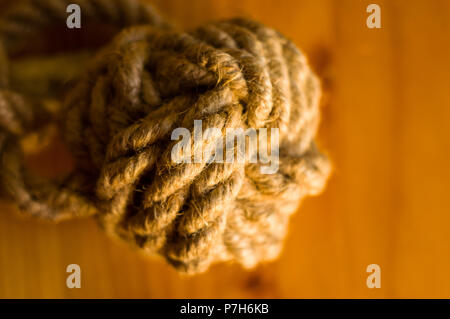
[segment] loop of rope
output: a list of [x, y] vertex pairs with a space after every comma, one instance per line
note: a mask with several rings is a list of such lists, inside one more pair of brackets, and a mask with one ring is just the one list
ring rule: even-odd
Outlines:
[[[38, 183], [34, 183], [37, 177], [31, 175], [24, 167], [22, 150], [19, 146], [19, 138], [47, 124], [51, 116], [39, 103], [31, 101], [17, 93], [8, 89], [9, 79], [8, 52], [32, 35], [37, 34], [48, 26], [64, 23], [67, 16], [65, 8], [72, 2], [64, 0], [31, 0], [20, 2], [7, 9], [0, 19], [0, 136], [2, 141], [1, 146], [0, 170], [2, 187], [3, 191], [16, 201], [21, 208], [32, 215], [56, 221], [77, 216], [88, 216], [96, 213], [95, 206], [91, 199], [78, 192], [72, 183], [62, 184], [42, 180]], [[166, 27], [166, 23], [157, 16], [151, 7], [137, 1], [119, 0], [91, 0], [87, 1], [81, 0], [80, 5], [83, 11], [83, 18], [88, 22], [96, 22], [120, 27], [142, 23]]]
[[[42, 125], [45, 108], [8, 89], [6, 54], [0, 53], [0, 145], [1, 154], [0, 177], [3, 190], [31, 215], [46, 219], [59, 220], [82, 216], [96, 215], [106, 231], [127, 241], [147, 252], [161, 254], [178, 270], [192, 273], [205, 270], [213, 262], [221, 260], [235, 260], [248, 267], [277, 256], [286, 231], [287, 221], [304, 196], [317, 194], [322, 190], [330, 170], [328, 160], [318, 150], [314, 142], [319, 116], [320, 87], [304, 56], [293, 43], [277, 32], [253, 21], [237, 19], [208, 24], [188, 33], [174, 31], [147, 6], [132, 0], [79, 0], [83, 15], [91, 20], [99, 19], [120, 27], [141, 24], [124, 30], [107, 46], [100, 51], [82, 76], [66, 94], [59, 121], [65, 140], [76, 159], [76, 168], [70, 176], [60, 183], [38, 180], [25, 170], [18, 142], [19, 138]], [[204, 128], [216, 128], [223, 133], [232, 128], [280, 129], [279, 170], [271, 175], [261, 173], [262, 163], [238, 162], [224, 163], [204, 161], [178, 164], [171, 159], [171, 152], [178, 141], [171, 141], [171, 133], [178, 127], [186, 128], [193, 137], [195, 120], [201, 120]], [[23, 40], [24, 35], [32, 33], [51, 23], [63, 21], [68, 0], [37, 0], [23, 2], [0, 19], [0, 37], [6, 50]], [[213, 134], [200, 141], [202, 149], [213, 149], [224, 140], [222, 134]], [[230, 150], [237, 157], [238, 147]]]

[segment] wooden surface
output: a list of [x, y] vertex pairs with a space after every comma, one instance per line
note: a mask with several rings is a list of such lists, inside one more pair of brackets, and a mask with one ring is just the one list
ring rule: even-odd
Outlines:
[[[161, 12], [183, 27], [194, 27], [208, 20], [239, 15], [257, 19], [279, 30], [290, 38], [309, 55], [312, 64], [323, 80], [326, 91], [319, 140], [334, 162], [335, 171], [326, 190], [321, 196], [307, 199], [292, 220], [283, 253], [277, 261], [259, 267], [253, 271], [245, 271], [236, 265], [217, 265], [205, 274], [188, 278], [180, 276], [162, 262], [148, 259], [133, 252], [126, 245], [109, 240], [92, 220], [68, 222], [56, 226], [21, 220], [13, 215], [14, 206], [3, 201], [0, 205], [0, 297], [67, 298], [190, 298], [207, 297], [224, 298], [271, 297], [275, 298], [334, 297], [450, 297], [450, 167], [449, 163], [450, 135], [450, 0], [434, 0], [361, 1], [353, 0], [214, 0], [160, 0], [154, 2]], [[365, 26], [367, 5], [373, 2], [381, 5], [382, 29], [369, 29]], [[82, 271], [82, 288], [69, 290], [66, 286], [66, 266], [73, 263], [80, 264]], [[373, 263], [381, 265], [382, 289], [368, 289], [366, 285], [366, 266]], [[54, 171], [64, 168], [65, 162], [61, 157], [40, 164], [43, 170]]]

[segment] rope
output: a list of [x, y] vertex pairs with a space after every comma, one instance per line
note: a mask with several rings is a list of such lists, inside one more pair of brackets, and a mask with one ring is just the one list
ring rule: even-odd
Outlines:
[[[57, 221], [79, 217], [96, 216], [105, 231], [130, 243], [149, 254], [160, 254], [180, 271], [194, 273], [206, 270], [212, 262], [234, 260], [246, 267], [252, 267], [261, 261], [273, 259], [279, 254], [289, 218], [304, 196], [318, 194], [323, 188], [330, 171], [329, 161], [317, 149], [313, 140], [318, 126], [320, 87], [318, 80], [309, 67], [305, 57], [293, 43], [277, 32], [256, 22], [240, 19], [211, 23], [187, 33], [174, 31], [146, 5], [133, 0], [79, 0], [84, 19], [97, 20], [126, 28], [95, 56], [83, 74], [65, 93], [62, 109], [56, 120], [76, 160], [74, 172], [60, 183], [39, 180], [28, 172], [23, 164], [23, 155], [19, 145], [20, 138], [55, 120], [41, 104], [8, 89], [8, 66], [6, 54], [0, 54], [0, 147], [1, 151], [0, 178], [3, 191], [31, 216]], [[178, 127], [187, 128], [193, 137], [195, 120], [202, 120], [204, 128], [217, 128], [223, 133], [232, 128], [279, 129], [279, 170], [270, 175], [261, 173], [262, 164], [248, 161], [227, 163], [208, 162], [176, 163], [171, 158], [172, 150], [179, 141], [171, 141], [171, 133]], [[67, 0], [38, 0], [19, 3], [0, 18], [0, 37], [6, 52], [30, 35], [53, 23], [65, 23]], [[200, 141], [202, 149], [213, 148], [223, 141], [223, 136], [213, 135]]]

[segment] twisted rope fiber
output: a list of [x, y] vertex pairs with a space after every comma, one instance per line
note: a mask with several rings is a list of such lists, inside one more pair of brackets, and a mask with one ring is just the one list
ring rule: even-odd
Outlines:
[[[64, 137], [76, 160], [75, 170], [63, 182], [41, 180], [29, 173], [24, 166], [18, 140], [45, 125], [51, 117], [41, 104], [8, 89], [7, 52], [28, 34], [41, 30], [44, 25], [65, 19], [66, 0], [40, 0], [24, 2], [9, 14], [0, 17], [0, 36], [6, 52], [0, 55], [0, 140], [1, 158], [0, 177], [3, 191], [31, 216], [55, 221], [95, 215], [105, 230], [112, 235], [131, 243], [146, 253], [161, 255], [180, 271], [191, 273], [203, 272], [212, 262], [234, 260], [246, 267], [252, 267], [262, 261], [276, 258], [281, 248], [289, 217], [295, 210], [304, 196], [318, 194], [323, 188], [330, 171], [328, 159], [318, 151], [313, 140], [318, 126], [320, 87], [319, 82], [309, 67], [304, 56], [293, 43], [277, 32], [256, 22], [240, 19], [211, 23], [187, 33], [174, 31], [145, 4], [129, 0], [78, 0], [84, 16], [123, 27], [139, 24], [125, 29], [97, 54], [84, 74], [65, 94], [62, 110], [57, 119]], [[202, 120], [204, 128], [215, 127], [225, 134], [226, 128], [280, 128], [279, 170], [273, 174], [263, 174], [260, 169], [263, 163], [176, 163], [171, 160], [171, 149], [178, 141], [171, 141], [171, 132], [178, 127], [189, 128], [193, 136], [194, 120]], [[223, 136], [210, 136], [202, 141], [203, 149], [220, 142]]]

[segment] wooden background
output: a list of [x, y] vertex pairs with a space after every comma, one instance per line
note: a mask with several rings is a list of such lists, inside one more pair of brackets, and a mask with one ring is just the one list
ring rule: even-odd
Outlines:
[[[281, 257], [275, 262], [263, 265], [252, 271], [246, 271], [235, 265], [217, 265], [205, 274], [184, 278], [160, 261], [150, 260], [133, 252], [125, 245], [107, 239], [92, 220], [68, 222], [56, 226], [21, 220], [13, 215], [14, 206], [3, 201], [0, 205], [0, 297], [39, 298], [215, 298], [390, 297], [395, 298], [450, 297], [450, 167], [449, 163], [450, 133], [450, 0], [432, 0], [361, 1], [353, 0], [159, 0], [154, 2], [161, 12], [183, 27], [194, 27], [208, 20], [239, 15], [257, 19], [279, 30], [290, 38], [309, 55], [311, 63], [323, 80], [326, 91], [319, 140], [334, 162], [335, 170], [326, 190], [321, 196], [307, 199], [290, 223], [290, 231]], [[381, 5], [382, 29], [367, 29], [365, 22], [367, 5], [373, 2]], [[82, 288], [70, 290], [66, 286], [66, 266], [72, 263], [80, 264], [82, 271]], [[380, 264], [382, 272], [382, 288], [370, 290], [366, 286], [366, 266], [373, 263]], [[63, 160], [57, 158], [42, 165], [43, 170], [55, 170], [65, 165]]]

